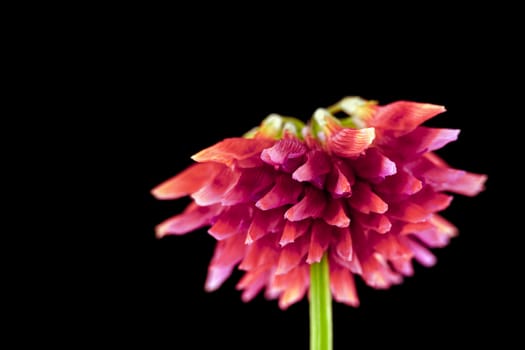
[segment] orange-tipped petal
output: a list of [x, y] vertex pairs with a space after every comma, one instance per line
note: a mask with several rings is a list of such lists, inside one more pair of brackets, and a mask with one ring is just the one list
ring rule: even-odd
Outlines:
[[367, 214], [371, 212], [380, 213], [385, 213], [388, 209], [388, 204], [381, 199], [378, 195], [374, 193], [368, 184], [363, 182], [359, 182], [354, 185], [353, 190], [353, 194], [348, 200], [349, 205], [353, 208], [358, 210], [363, 213]]
[[317, 218], [321, 217], [324, 210], [326, 204], [326, 200], [324, 196], [323, 192], [311, 187], [307, 187], [303, 199], [299, 202], [286, 211], [285, 218], [290, 221], [299, 221], [308, 218]]
[[208, 205], [219, 203], [223, 200], [224, 196], [229, 190], [235, 186], [238, 181], [240, 177], [240, 172], [235, 172], [230, 169], [225, 167], [221, 171], [212, 181], [198, 191], [192, 194], [191, 196], [195, 201], [199, 205], [203, 206]]
[[331, 291], [335, 300], [342, 303], [355, 307], [359, 307], [359, 299], [357, 293], [355, 284], [354, 279], [350, 271], [337, 265], [333, 266], [331, 264], [330, 269], [330, 283]]
[[181, 235], [205, 226], [210, 224], [211, 221], [221, 212], [222, 208], [218, 205], [202, 207], [198, 206], [194, 203], [191, 203], [184, 212], [164, 221], [156, 227], [156, 236], [160, 238], [166, 235]]
[[308, 241], [305, 236], [301, 236], [296, 242], [287, 245], [280, 250], [280, 254], [275, 274], [278, 275], [286, 274], [301, 263], [308, 252]]
[[329, 148], [333, 154], [343, 157], [352, 158], [359, 156], [363, 152], [371, 145], [375, 138], [375, 129], [373, 128], [354, 129], [348, 128], [344, 128], [327, 139], [327, 143]]
[[415, 223], [421, 222], [429, 218], [431, 214], [420, 206], [407, 200], [400, 202], [391, 204], [387, 213], [387, 215], [391, 218], [408, 222]]
[[286, 220], [286, 221], [281, 238], [279, 244], [283, 247], [288, 244], [294, 242], [298, 238], [304, 234], [310, 228], [311, 220], [306, 220], [298, 221], [294, 222]]
[[363, 156], [356, 159], [354, 168], [356, 172], [359, 176], [370, 180], [376, 182], [394, 174], [397, 172], [396, 165], [394, 162], [385, 156], [375, 147], [369, 148]]
[[309, 248], [308, 255], [306, 262], [310, 264], [320, 262], [332, 239], [333, 228], [320, 220], [316, 220], [313, 224], [311, 229], [310, 244]]
[[420, 103], [405, 101], [397, 101], [384, 106], [379, 106], [376, 113], [371, 118], [366, 121], [369, 126], [390, 130], [398, 131], [404, 133], [408, 133], [427, 120], [437, 115], [446, 111], [446, 109], [442, 106], [424, 103]]
[[238, 206], [229, 207], [224, 210], [220, 215], [215, 223], [210, 228], [208, 231], [214, 238], [218, 240], [222, 240], [231, 236], [239, 233], [243, 231], [247, 225], [247, 222], [250, 218], [250, 212], [248, 207], [241, 205], [236, 205]]
[[303, 165], [296, 169], [292, 176], [293, 179], [300, 182], [304, 182], [306, 181], [310, 182], [319, 188], [323, 187], [325, 175], [329, 173], [331, 169], [331, 164], [329, 159], [325, 152], [317, 150], [315, 150], [308, 153], [306, 162]]
[[277, 177], [274, 187], [268, 192], [260, 199], [255, 203], [256, 207], [262, 210], [267, 210], [283, 206], [283, 205], [296, 203], [303, 190], [303, 186], [297, 182], [291, 179], [289, 176], [282, 175]]
[[341, 200], [334, 199], [327, 202], [327, 204], [323, 216], [323, 220], [330, 225], [341, 227], [348, 227], [350, 223], [350, 219], [346, 214]]
[[255, 139], [239, 138], [228, 138], [222, 141], [221, 141], [210, 147], [203, 150], [192, 156], [192, 159], [198, 162], [216, 162], [231, 166], [235, 160], [242, 160], [247, 159], [262, 152], [266, 148], [270, 147], [276, 142], [273, 140], [262, 138]]
[[351, 261], [353, 258], [353, 248], [351, 235], [350, 231], [348, 227], [337, 230], [338, 234], [338, 242], [336, 246], [336, 251], [340, 258], [346, 261]]
[[349, 197], [352, 193], [351, 184], [355, 183], [355, 179], [352, 174], [346, 175], [341, 169], [339, 165], [336, 165], [332, 171], [327, 177], [326, 184], [327, 190], [331, 193], [334, 198]]

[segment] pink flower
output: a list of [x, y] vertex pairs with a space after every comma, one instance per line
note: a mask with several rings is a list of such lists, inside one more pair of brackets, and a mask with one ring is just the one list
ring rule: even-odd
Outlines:
[[[169, 234], [180, 235], [210, 225], [208, 232], [218, 241], [210, 264], [205, 286], [208, 292], [219, 288], [236, 267], [246, 272], [236, 287], [243, 291], [242, 300], [249, 301], [264, 289], [266, 298], [279, 300], [279, 306], [284, 309], [303, 298], [309, 286], [309, 265], [319, 261], [326, 253], [329, 262], [331, 291], [335, 300], [356, 307], [359, 303], [353, 276], [360, 275], [369, 286], [382, 289], [401, 283], [404, 277], [413, 275], [412, 259], [428, 267], [437, 261], [429, 248], [444, 247], [458, 230], [438, 213], [450, 205], [452, 198], [451, 193], [473, 196], [482, 191], [486, 176], [451, 168], [433, 152], [457, 138], [460, 130], [423, 127], [423, 122], [445, 111], [443, 107], [429, 104], [401, 101], [382, 106], [351, 96], [326, 109], [318, 109], [307, 126], [293, 118], [271, 115], [260, 126], [241, 138], [228, 138], [192, 156], [196, 163], [151, 191], [159, 199], [173, 199], [190, 195], [193, 201], [184, 212], [169, 219], [157, 226], [156, 233], [159, 238]], [[334, 118], [339, 113], [347, 114], [341, 119]]]

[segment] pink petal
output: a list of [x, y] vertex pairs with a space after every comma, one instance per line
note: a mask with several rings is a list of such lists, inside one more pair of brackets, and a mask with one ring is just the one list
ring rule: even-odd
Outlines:
[[246, 244], [252, 244], [253, 242], [270, 233], [279, 231], [278, 228], [280, 225], [284, 226], [284, 216], [283, 218], [284, 209], [279, 208], [273, 210], [263, 211], [255, 209], [254, 212], [253, 219], [248, 229], [245, 241]]
[[302, 236], [295, 242], [287, 245], [280, 250], [280, 254], [276, 272], [275, 273], [276, 275], [280, 275], [288, 273], [291, 270], [299, 265], [303, 261], [308, 251], [308, 243], [307, 236]]
[[154, 188], [151, 193], [158, 199], [176, 199], [190, 194], [200, 189], [213, 179], [220, 171], [224, 166], [220, 164], [211, 162], [209, 163], [193, 164], [182, 172]]
[[248, 202], [249, 201], [254, 201], [260, 198], [262, 193], [266, 192], [273, 185], [274, 177], [274, 172], [266, 167], [259, 167], [257, 168], [246, 169], [242, 171], [239, 179], [236, 184], [225, 193], [221, 202], [224, 205], [231, 205]]
[[368, 122], [369, 126], [406, 133], [408, 133], [427, 120], [437, 115], [446, 111], [446, 110], [443, 106], [405, 101], [397, 101], [384, 106], [379, 106], [376, 113], [373, 116]]
[[208, 272], [205, 284], [205, 290], [209, 292], [217, 290], [232, 273], [234, 266], [217, 266], [209, 265]]
[[396, 173], [396, 164], [388, 158], [383, 155], [377, 148], [374, 147], [367, 149], [365, 154], [354, 161], [355, 166], [354, 167], [357, 174], [362, 177], [369, 179], [373, 181], [381, 180], [388, 176], [392, 175]]
[[270, 268], [276, 265], [279, 258], [279, 253], [277, 244], [275, 241], [275, 234], [269, 234], [254, 242], [250, 245], [246, 245], [247, 249], [244, 257], [239, 267], [239, 269], [248, 271], [253, 269], [266, 267]]
[[357, 212], [353, 213], [353, 214], [356, 221], [363, 227], [367, 229], [371, 229], [379, 233], [383, 234], [389, 232], [392, 226], [392, 224], [386, 215], [372, 213], [368, 214], [364, 214]]
[[363, 270], [363, 278], [368, 286], [378, 289], [384, 289], [388, 288], [392, 285], [395, 285], [401, 283], [403, 279], [401, 275], [390, 268], [386, 260], [382, 255], [378, 253], [374, 253], [362, 262]]
[[353, 276], [347, 269], [343, 268], [338, 265], [330, 265], [330, 283], [331, 291], [335, 300], [342, 303], [352, 306], [357, 307], [359, 306], [359, 301], [354, 280]]
[[312, 226], [311, 232], [310, 243], [307, 260], [305, 261], [309, 264], [320, 262], [332, 239], [332, 234], [333, 230], [332, 227], [317, 219]]
[[260, 199], [256, 202], [256, 206], [262, 210], [267, 210], [283, 206], [284, 205], [297, 203], [297, 201], [302, 192], [303, 186], [297, 182], [293, 180], [287, 175], [281, 175], [276, 178], [276, 182], [273, 188], [268, 192]]
[[283, 247], [288, 244], [294, 242], [298, 238], [304, 234], [310, 228], [311, 220], [305, 220], [293, 222], [287, 220], [284, 227], [282, 236], [280, 240], [279, 244]]
[[336, 155], [350, 158], [357, 157], [371, 145], [375, 138], [375, 129], [373, 128], [354, 129], [348, 128], [344, 128], [327, 139], [327, 144], [329, 149]]
[[283, 310], [287, 309], [291, 305], [300, 300], [305, 296], [309, 283], [309, 270], [308, 265], [305, 264], [294, 269], [287, 274], [283, 275], [275, 276], [274, 285], [271, 289], [283, 290], [283, 292], [280, 296], [279, 301], [279, 307]]
[[262, 151], [261, 155], [261, 159], [268, 164], [282, 168], [285, 171], [290, 173], [294, 171], [297, 167], [303, 163], [307, 148], [302, 142], [295, 138], [286, 138], [279, 141], [273, 146]]
[[262, 152], [266, 148], [272, 146], [275, 142], [274, 140], [263, 138], [254, 139], [240, 138], [228, 138], [210, 147], [203, 150], [192, 156], [192, 159], [198, 162], [216, 162], [231, 166], [234, 162], [234, 160], [240, 160], [247, 159]]
[[240, 262], [245, 252], [245, 246], [239, 236], [234, 236], [217, 243], [212, 260], [208, 269], [208, 274], [205, 286], [206, 291], [212, 291], [217, 289], [231, 274], [234, 266]]
[[222, 208], [220, 205], [216, 205], [203, 207], [199, 206], [192, 202], [185, 210], [184, 212], [169, 219], [164, 221], [156, 227], [156, 236], [160, 238], [166, 235], [181, 235], [205, 226], [210, 224], [213, 218], [214, 218], [221, 212]]
[[308, 218], [317, 218], [321, 217], [324, 210], [326, 204], [326, 200], [322, 192], [312, 187], [307, 187], [303, 199], [299, 202], [286, 211], [285, 218], [290, 221], [299, 221]]
[[455, 129], [431, 128], [419, 126], [413, 131], [395, 140], [395, 144], [391, 145], [392, 148], [397, 148], [399, 152], [412, 155], [420, 155], [427, 152], [439, 149], [451, 142], [457, 140], [460, 130]]
[[383, 194], [393, 195], [396, 196], [400, 195], [409, 196], [414, 194], [421, 190], [423, 186], [421, 181], [403, 169], [395, 174], [386, 178], [386, 179], [375, 187], [376, 190]]
[[416, 237], [426, 245], [430, 247], [444, 247], [449, 243], [451, 238], [456, 236], [458, 232], [457, 228], [445, 219], [438, 215], [433, 215], [427, 222], [428, 226], [417, 230], [412, 230], [412, 234]]
[[351, 258], [351, 260], [344, 259], [339, 256], [339, 254], [332, 251], [330, 251], [329, 258], [329, 265], [338, 264], [348, 269], [352, 273], [357, 275], [361, 275], [363, 271], [362, 268], [360, 261], [357, 255], [358, 254], [353, 254]]
[[268, 283], [270, 276], [270, 269], [258, 269], [246, 272], [245, 274], [239, 282], [236, 287], [239, 291], [244, 289], [241, 298], [243, 302], [247, 302], [253, 299], [264, 287]]
[[340, 165], [335, 164], [332, 172], [328, 174], [326, 182], [326, 187], [328, 191], [332, 194], [334, 198], [349, 197], [352, 193], [351, 184], [355, 183], [355, 179], [350, 171], [347, 172], [348, 176], [342, 171]]
[[353, 249], [352, 240], [349, 228], [347, 227], [335, 231], [338, 233], [338, 242], [336, 246], [336, 251], [340, 258], [346, 261], [351, 261], [353, 258]]
[[391, 203], [387, 215], [391, 218], [399, 220], [404, 221], [415, 223], [423, 221], [429, 218], [431, 214], [425, 210], [420, 206], [410, 201], [403, 201], [396, 203]]
[[323, 220], [330, 225], [341, 227], [348, 227], [350, 223], [350, 220], [346, 214], [343, 207], [341, 200], [334, 199], [327, 202], [327, 205], [323, 215]]
[[425, 209], [428, 212], [436, 212], [441, 211], [447, 208], [450, 204], [453, 198], [452, 196], [441, 193], [437, 193], [428, 186], [427, 185], [424, 189], [411, 197], [411, 201]]
[[235, 172], [228, 168], [223, 168], [223, 170], [207, 185], [191, 195], [191, 196], [195, 201], [198, 205], [204, 206], [218, 203], [222, 201], [224, 194], [228, 192], [238, 181], [240, 176], [240, 172]]
[[322, 151], [316, 150], [311, 150], [307, 155], [307, 159], [305, 163], [301, 166], [292, 174], [292, 178], [300, 182], [304, 182], [307, 181], [313, 183], [316, 187], [321, 188], [323, 187], [325, 175], [329, 173], [331, 169], [331, 165], [329, 157]]
[[218, 219], [208, 231], [214, 238], [218, 240], [222, 240], [236, 234], [243, 232], [247, 225], [247, 221], [250, 220], [251, 216], [250, 208], [246, 206], [242, 205], [236, 205], [238, 206], [228, 207], [219, 215]]
[[385, 213], [388, 209], [388, 204], [382, 200], [379, 196], [372, 191], [369, 185], [363, 182], [357, 182], [353, 187], [353, 192], [352, 196], [348, 200], [348, 202], [351, 207], [360, 211], [363, 213], [367, 214], [371, 212], [380, 213]]
[[404, 239], [404, 244], [410, 248], [414, 254], [415, 259], [424, 266], [429, 267], [434, 266], [437, 261], [436, 257], [427, 249], [420, 244], [411, 239], [401, 236], [400, 239]]

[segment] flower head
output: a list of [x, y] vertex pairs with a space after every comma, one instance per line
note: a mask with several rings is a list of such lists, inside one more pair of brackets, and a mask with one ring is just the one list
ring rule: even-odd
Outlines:
[[[243, 137], [226, 139], [194, 155], [195, 164], [152, 190], [153, 195], [160, 199], [173, 199], [190, 195], [193, 201], [184, 211], [157, 226], [157, 237], [184, 234], [209, 225], [208, 233], [218, 240], [205, 283], [206, 290], [211, 291], [220, 287], [236, 267], [246, 272], [236, 287], [243, 291], [242, 300], [249, 301], [263, 290], [268, 299], [279, 298], [279, 306], [284, 309], [303, 298], [309, 286], [309, 265], [318, 262], [326, 255], [329, 261], [331, 290], [335, 300], [353, 306], [359, 305], [353, 276], [358, 275], [371, 287], [383, 289], [402, 282], [403, 277], [413, 275], [412, 259], [428, 267], [437, 261], [429, 248], [444, 247], [458, 230], [438, 213], [449, 206], [452, 199], [451, 193], [473, 196], [483, 190], [486, 176], [452, 168], [433, 152], [457, 138], [460, 130], [423, 127], [423, 122], [445, 111], [443, 107], [429, 104], [401, 101], [382, 106], [356, 97], [349, 97], [326, 109], [318, 109], [307, 125], [294, 118], [271, 115]], [[344, 118], [335, 118], [342, 113]]]

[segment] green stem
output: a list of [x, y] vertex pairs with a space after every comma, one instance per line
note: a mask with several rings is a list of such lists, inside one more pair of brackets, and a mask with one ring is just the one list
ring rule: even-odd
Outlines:
[[332, 305], [330, 288], [328, 260], [325, 254], [320, 263], [311, 264], [310, 269], [310, 350], [333, 350], [332, 331]]

